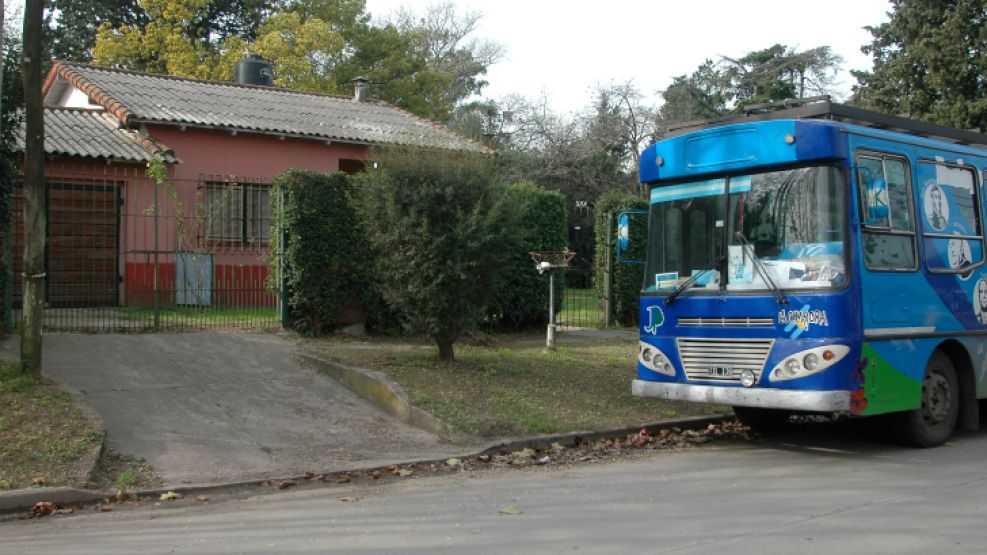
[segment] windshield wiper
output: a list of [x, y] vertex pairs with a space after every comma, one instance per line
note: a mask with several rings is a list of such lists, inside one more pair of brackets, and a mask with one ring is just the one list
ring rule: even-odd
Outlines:
[[683, 283], [664, 299], [664, 303], [667, 305], [671, 305], [678, 296], [686, 290], [700, 278], [704, 274], [723, 262], [726, 258], [726, 254], [715, 257], [712, 261], [702, 268], [694, 273], [687, 281]]
[[743, 251], [748, 253], [758, 273], [769, 287], [779, 304], [787, 304], [788, 300], [779, 288], [770, 277], [762, 262], [756, 255], [753, 247], [741, 231], [737, 231], [735, 236], [741, 243]]

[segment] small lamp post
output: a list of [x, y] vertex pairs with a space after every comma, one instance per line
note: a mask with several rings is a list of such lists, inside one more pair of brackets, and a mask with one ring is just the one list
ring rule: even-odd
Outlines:
[[547, 327], [546, 340], [546, 349], [553, 350], [556, 348], [556, 331], [557, 327], [555, 318], [554, 283], [555, 268], [564, 268], [568, 267], [569, 263], [576, 253], [568, 250], [562, 251], [535, 251], [529, 253], [535, 263], [536, 270], [541, 274], [549, 272], [549, 322]]

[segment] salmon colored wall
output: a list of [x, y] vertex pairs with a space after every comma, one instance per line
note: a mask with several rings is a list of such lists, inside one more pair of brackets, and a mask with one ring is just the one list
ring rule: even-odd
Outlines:
[[[177, 195], [177, 202], [168, 200], [163, 186], [159, 188], [157, 227], [153, 217], [154, 184], [145, 174], [145, 164], [124, 164], [72, 159], [49, 160], [45, 169], [48, 179], [111, 182], [120, 186], [123, 203], [119, 219], [120, 301], [124, 306], [147, 306], [153, 303], [154, 275], [154, 249], [158, 252], [158, 288], [166, 296], [160, 300], [166, 305], [174, 303], [175, 273], [173, 252], [188, 248], [179, 244], [176, 226], [176, 206], [189, 213], [196, 202], [196, 195], [205, 179], [223, 176], [250, 183], [269, 183], [276, 176], [290, 168], [317, 171], [338, 171], [341, 159], [361, 160], [367, 157], [368, 147], [357, 145], [327, 144], [323, 141], [285, 138], [246, 133], [234, 135], [229, 132], [189, 127], [184, 131], [175, 126], [147, 125], [146, 130], [153, 138], [171, 148], [182, 162], [168, 167], [169, 182]], [[277, 301], [275, 297], [263, 291], [267, 273], [267, 245], [226, 245], [214, 253], [214, 303], [221, 305], [246, 304], [256, 306], [271, 306]], [[185, 234], [191, 238], [202, 234], [193, 230]], [[155, 226], [157, 230], [157, 245], [155, 249]]]
[[364, 159], [367, 155], [368, 147], [335, 143], [328, 145], [323, 141], [289, 138], [281, 140], [274, 136], [238, 132], [237, 136], [225, 131], [187, 127], [185, 131], [176, 126], [147, 125], [147, 132], [155, 139], [171, 148], [183, 162], [175, 167], [175, 177], [179, 179], [198, 178], [203, 175], [233, 175], [237, 177], [268, 182], [277, 175], [288, 169], [303, 169], [315, 171], [339, 171], [339, 159]]

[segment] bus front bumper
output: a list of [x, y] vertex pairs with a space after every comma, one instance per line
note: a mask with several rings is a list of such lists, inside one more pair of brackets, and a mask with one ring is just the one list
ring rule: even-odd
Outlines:
[[783, 409], [813, 412], [831, 412], [848, 411], [850, 407], [850, 391], [824, 391], [710, 386], [648, 381], [635, 379], [632, 383], [632, 392], [633, 396], [739, 406]]

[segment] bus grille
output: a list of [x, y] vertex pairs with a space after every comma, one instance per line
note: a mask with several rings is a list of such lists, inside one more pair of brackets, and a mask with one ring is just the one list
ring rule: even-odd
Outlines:
[[715, 338], [677, 338], [678, 351], [688, 380], [727, 382], [738, 382], [742, 371], [748, 369], [754, 372], [756, 381], [758, 381], [775, 339], [737, 339]]
[[774, 321], [772, 317], [679, 317], [677, 325], [687, 327], [774, 327]]

